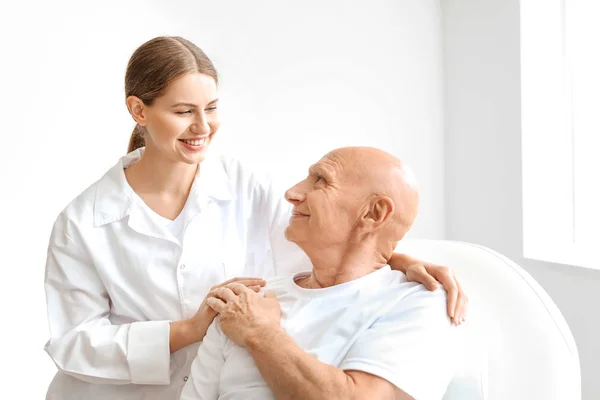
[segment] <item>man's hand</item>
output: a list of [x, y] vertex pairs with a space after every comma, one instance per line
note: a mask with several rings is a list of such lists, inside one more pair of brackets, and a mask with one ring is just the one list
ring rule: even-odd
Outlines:
[[209, 325], [217, 314], [208, 304], [208, 299], [215, 297], [218, 297], [218, 293], [220, 293], [221, 288], [226, 287], [231, 284], [243, 285], [245, 287], [250, 289], [255, 292], [259, 292], [261, 288], [265, 286], [266, 282], [263, 278], [244, 277], [237, 277], [212, 287], [210, 291], [205, 298], [198, 310], [198, 314], [208, 314], [210, 318]]
[[275, 296], [272, 292], [265, 293], [264, 297], [254, 292], [242, 284], [232, 283], [223, 287], [216, 289], [216, 297], [207, 298], [207, 303], [213, 310], [219, 314], [217, 318], [222, 332], [226, 335], [235, 343], [241, 346], [248, 347], [254, 341], [264, 337], [275, 330], [281, 330], [280, 322], [281, 312], [280, 306]]
[[212, 308], [208, 306], [208, 299], [215, 297], [217, 292], [220, 288], [232, 283], [240, 284], [256, 292], [260, 291], [260, 288], [266, 284], [266, 281], [260, 278], [242, 277], [237, 277], [212, 287], [202, 303], [193, 317], [185, 320], [170, 322], [170, 334], [169, 341], [171, 354], [172, 353], [191, 344], [203, 340], [208, 328], [217, 314]]

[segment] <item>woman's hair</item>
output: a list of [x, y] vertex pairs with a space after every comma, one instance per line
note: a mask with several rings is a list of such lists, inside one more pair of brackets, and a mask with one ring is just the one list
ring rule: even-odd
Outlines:
[[[169, 37], [163, 36], [152, 39], [138, 47], [131, 57], [128, 64], [125, 77], [125, 91], [126, 97], [135, 96], [142, 100], [145, 105], [151, 106], [155, 99], [161, 96], [172, 81], [187, 73], [199, 72], [210, 76], [218, 83], [218, 77], [217, 72], [212, 62], [202, 50], [191, 42], [180, 37]], [[144, 134], [146, 128], [136, 124], [129, 142], [128, 153], [145, 145]]]

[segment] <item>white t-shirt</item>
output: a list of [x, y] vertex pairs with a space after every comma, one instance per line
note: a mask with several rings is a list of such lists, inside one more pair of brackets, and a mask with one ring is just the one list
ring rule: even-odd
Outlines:
[[[446, 295], [444, 290], [429, 291], [419, 284], [406, 282], [405, 275], [387, 266], [360, 279], [323, 289], [305, 289], [298, 286], [294, 280], [309, 273], [304, 273], [270, 280], [266, 289], [274, 291], [282, 309], [281, 325], [301, 348], [321, 361], [344, 370], [359, 370], [384, 378], [418, 400], [441, 399], [453, 375], [454, 365], [453, 343], [455, 332], [446, 313]], [[249, 352], [230, 341], [222, 332], [215, 321], [210, 327], [193, 363], [190, 377], [183, 390], [181, 400], [217, 400], [275, 399], [273, 394], [259, 372]]]

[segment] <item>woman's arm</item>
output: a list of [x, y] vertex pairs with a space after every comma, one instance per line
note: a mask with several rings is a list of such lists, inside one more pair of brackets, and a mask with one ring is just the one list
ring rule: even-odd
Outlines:
[[447, 293], [447, 312], [453, 324], [458, 325], [464, 322], [468, 303], [468, 299], [455, 275], [453, 270], [447, 267], [425, 262], [401, 253], [393, 253], [388, 262], [392, 269], [402, 272], [407, 276], [407, 280], [420, 283], [430, 290], [435, 290], [438, 286], [438, 282], [442, 284]]
[[[65, 215], [61, 215], [54, 226], [49, 245], [46, 266], [45, 285], [51, 338], [44, 348], [61, 371], [83, 381], [100, 384], [170, 384], [170, 354], [202, 339], [216, 314], [203, 302], [194, 317], [180, 321], [144, 321], [115, 325], [109, 320], [110, 308], [110, 297], [89, 255], [75, 238], [79, 236], [74, 232], [69, 232]], [[241, 283], [257, 291], [265, 284], [264, 280], [255, 278], [235, 278], [214, 287], [216, 288], [232, 282]], [[212, 290], [207, 297], [213, 296]]]
[[114, 325], [109, 321], [110, 307], [110, 298], [88, 254], [75, 239], [76, 233], [69, 231], [66, 218], [63, 213], [55, 223], [49, 245], [46, 265], [45, 284], [50, 332], [51, 337], [44, 348], [61, 371], [84, 381], [93, 383], [116, 384], [136, 383], [141, 384], [170, 384], [169, 370], [170, 361], [169, 340], [170, 330], [169, 321], [151, 321]]

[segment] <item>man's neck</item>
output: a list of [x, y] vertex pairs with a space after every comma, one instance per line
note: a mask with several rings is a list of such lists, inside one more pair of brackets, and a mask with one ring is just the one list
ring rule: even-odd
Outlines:
[[312, 272], [310, 276], [297, 282], [301, 286], [307, 288], [322, 288], [336, 285], [355, 280], [374, 272], [387, 264], [385, 257], [374, 250], [374, 246], [368, 242], [364, 242], [359, 245], [348, 245], [343, 248], [323, 248], [319, 249], [314, 252], [319, 254], [307, 254], [311, 260], [313, 267]]

